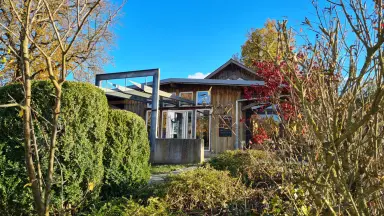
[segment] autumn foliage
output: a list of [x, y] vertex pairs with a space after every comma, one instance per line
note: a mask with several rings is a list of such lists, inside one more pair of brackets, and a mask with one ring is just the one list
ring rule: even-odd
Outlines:
[[[249, 87], [244, 87], [243, 92], [245, 98], [252, 101], [256, 102], [258, 105], [252, 118], [257, 119], [257, 115], [265, 112], [267, 108], [273, 108], [273, 113], [278, 115], [281, 121], [288, 121], [292, 119], [296, 116], [298, 110], [297, 105], [293, 103], [291, 92], [291, 85], [287, 80], [283, 71], [287, 65], [282, 61], [278, 66], [273, 62], [263, 61], [259, 61], [254, 63], [254, 67], [257, 68], [256, 72], [259, 77], [264, 81], [264, 85], [253, 85]], [[265, 130], [268, 126], [262, 123], [265, 121], [257, 121], [260, 126], [258, 126], [252, 130], [253, 136], [251, 141], [255, 144], [261, 144], [272, 136], [277, 134], [276, 130], [270, 131]]]

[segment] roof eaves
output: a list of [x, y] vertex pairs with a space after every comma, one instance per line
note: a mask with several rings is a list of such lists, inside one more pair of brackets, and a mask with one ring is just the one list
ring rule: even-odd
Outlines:
[[221, 66], [204, 78], [205, 79], [209, 79], [211, 78], [218, 73], [223, 69], [228, 66], [228, 65], [232, 63], [251, 73], [254, 74], [256, 74], [257, 73], [243, 64], [231, 58], [232, 59], [229, 59], [226, 63]]
[[171, 78], [167, 79], [161, 80], [160, 85], [164, 85], [176, 83], [177, 84], [186, 84], [205, 85], [218, 85], [237, 86], [241, 86], [260, 85], [264, 85], [264, 81], [260, 81], [236, 80], [228, 80], [208, 79], [193, 79], [175, 78]]

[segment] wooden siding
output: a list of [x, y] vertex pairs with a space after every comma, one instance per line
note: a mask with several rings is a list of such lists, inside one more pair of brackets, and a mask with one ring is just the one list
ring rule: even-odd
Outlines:
[[141, 102], [130, 100], [126, 100], [125, 106], [125, 110], [128, 110], [137, 114], [143, 118], [145, 120], [146, 113], [145, 108], [146, 108], [146, 104]]
[[[240, 99], [243, 91], [243, 87], [223, 86], [213, 86], [211, 92], [211, 101], [213, 114], [211, 120], [211, 151], [215, 153], [219, 153], [228, 150], [233, 150], [234, 148], [236, 136], [233, 133], [231, 137], [219, 137], [219, 125], [220, 121], [219, 114], [225, 114], [219, 112], [218, 107], [221, 106], [233, 107], [228, 114], [232, 117], [232, 130], [236, 132], [235, 124], [236, 118], [235, 111], [236, 113], [236, 100]], [[196, 103], [196, 97], [197, 91], [207, 91], [212, 86], [198, 85], [169, 85], [165, 86], [161, 86], [161, 90], [169, 92], [176, 92], [177, 96], [181, 92], [193, 92], [194, 96], [194, 100]], [[239, 107], [239, 116], [241, 116], [241, 107]], [[241, 134], [240, 138], [244, 136]], [[240, 135], [242, 132], [240, 129]], [[201, 108], [204, 109], [204, 107]]]
[[230, 64], [221, 71], [209, 79], [217, 79], [228, 80], [228, 79], [232, 80], [236, 80], [240, 78], [244, 80], [257, 80], [261, 79], [259, 78], [255, 75], [241, 68], [236, 65], [232, 64]]
[[136, 101], [124, 99], [118, 100], [111, 100], [109, 99], [108, 103], [111, 108], [117, 108], [127, 110], [135, 113], [141, 117], [145, 120], [146, 108], [146, 104]]
[[[228, 150], [233, 150], [236, 139], [235, 133], [230, 137], [219, 137], [219, 131], [220, 115], [225, 114], [219, 111], [219, 107], [232, 107], [228, 114], [232, 117], [232, 128], [233, 132], [236, 132], [235, 122], [236, 124], [236, 100], [241, 99], [242, 97], [243, 87], [225, 86], [212, 86], [211, 92], [211, 106], [206, 106], [208, 107], [201, 106], [201, 109], [211, 109], [213, 114], [211, 117], [211, 132], [210, 136], [211, 142], [211, 151], [214, 153], [219, 153]], [[197, 91], [208, 91], [211, 87], [207, 85], [181, 85], [173, 84], [171, 85], [167, 85], [161, 86], [161, 90], [168, 92], [175, 92], [178, 96], [180, 92], [193, 92], [193, 99], [196, 104], [196, 99]], [[145, 121], [147, 108], [145, 103], [129, 100], [121, 100], [117, 101], [113, 100], [109, 101], [110, 105], [119, 104], [124, 104], [124, 109], [135, 113], [142, 117]], [[245, 129], [244, 125], [240, 123], [239, 128], [239, 146], [241, 141], [245, 141]], [[239, 119], [245, 117], [245, 112], [242, 111], [242, 103], [239, 103]], [[162, 117], [159, 117], [159, 129], [158, 133], [161, 134]], [[191, 107], [173, 108], [176, 109], [183, 109], [183, 110], [191, 108], [195, 109], [199, 107], [195, 106], [189, 106]], [[161, 116], [162, 110], [161, 108], [158, 116]]]

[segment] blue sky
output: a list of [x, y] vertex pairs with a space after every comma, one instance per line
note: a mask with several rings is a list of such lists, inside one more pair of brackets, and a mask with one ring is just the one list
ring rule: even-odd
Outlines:
[[109, 54], [114, 58], [113, 63], [105, 66], [105, 72], [115, 72], [155, 68], [161, 68], [161, 79], [173, 77], [178, 78], [185, 78], [199, 72], [206, 74], [213, 71], [231, 58], [233, 54], [240, 52], [241, 45], [245, 42], [247, 33], [252, 28], [260, 28], [268, 18], [277, 20], [288, 19], [290, 25], [298, 29], [305, 16], [312, 17], [314, 11], [310, 0], [187, 0], [129, 0], [124, 8], [117, 24], [113, 29], [116, 35], [116, 39], [113, 49]]

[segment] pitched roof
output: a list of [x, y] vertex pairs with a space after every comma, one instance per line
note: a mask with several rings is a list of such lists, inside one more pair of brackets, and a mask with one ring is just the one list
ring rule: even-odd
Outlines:
[[252, 74], [256, 75], [256, 72], [249, 68], [243, 64], [231, 58], [230, 60], [229, 60], [224, 64], [218, 68], [213, 72], [208, 75], [205, 79], [209, 79], [213, 77], [215, 75], [221, 71], [226, 67], [231, 64], [237, 65], [239, 67]]
[[[214, 85], [234, 86], [241, 86], [260, 85], [264, 85], [264, 81], [259, 81], [253, 80], [255, 81], [243, 80], [229, 80], [209, 79], [198, 79], [178, 78], [168, 78], [170, 79], [165, 79], [160, 81], [160, 85], [164, 85], [173, 83], [180, 84], [187, 84]], [[152, 83], [147, 84], [152, 86]]]

